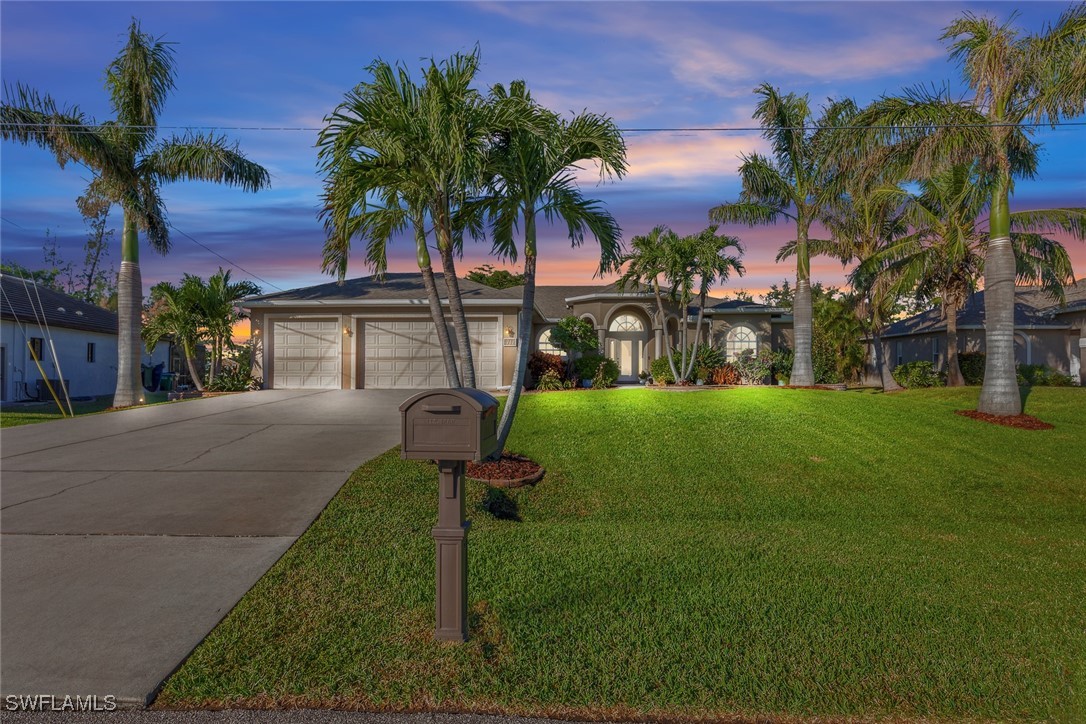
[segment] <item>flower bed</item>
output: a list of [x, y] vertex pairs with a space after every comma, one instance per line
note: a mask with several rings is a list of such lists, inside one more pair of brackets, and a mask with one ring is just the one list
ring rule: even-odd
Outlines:
[[540, 481], [544, 475], [545, 471], [539, 464], [522, 455], [505, 452], [498, 461], [489, 461], [480, 463], [468, 462], [466, 466], [466, 473], [467, 477], [486, 483], [494, 487], [505, 488], [516, 488], [534, 484]]

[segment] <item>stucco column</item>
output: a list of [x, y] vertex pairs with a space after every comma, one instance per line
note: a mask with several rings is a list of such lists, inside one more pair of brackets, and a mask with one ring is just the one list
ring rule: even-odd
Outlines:
[[663, 353], [662, 341], [663, 331], [660, 327], [654, 330], [654, 345], [655, 349], [654, 354], [654, 358], [659, 358]]
[[597, 328], [599, 348], [602, 354], [606, 355], [606, 348], [605, 344], [606, 342], [607, 330], [602, 327]]

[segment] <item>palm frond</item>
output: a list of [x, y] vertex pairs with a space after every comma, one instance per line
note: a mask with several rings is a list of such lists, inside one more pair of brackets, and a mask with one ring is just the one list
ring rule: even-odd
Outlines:
[[237, 144], [228, 142], [225, 137], [205, 136], [189, 134], [181, 137], [176, 136], [160, 144], [137, 163], [137, 172], [141, 175], [152, 175], [160, 182], [186, 180], [210, 181], [239, 187], [247, 191], [257, 191], [270, 186], [270, 177], [266, 169], [246, 157], [239, 149]]

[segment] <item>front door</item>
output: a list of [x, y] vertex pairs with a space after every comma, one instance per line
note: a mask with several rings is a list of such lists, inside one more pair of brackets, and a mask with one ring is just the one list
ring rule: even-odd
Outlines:
[[608, 342], [608, 355], [618, 363], [619, 371], [618, 382], [633, 382], [637, 381], [640, 369], [641, 348], [642, 344], [641, 340], [633, 339], [610, 338]]

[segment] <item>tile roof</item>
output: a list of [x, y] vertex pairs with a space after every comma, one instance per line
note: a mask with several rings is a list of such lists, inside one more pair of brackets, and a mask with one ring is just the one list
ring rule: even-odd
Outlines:
[[[329, 302], [353, 300], [405, 300], [426, 299], [426, 294], [420, 273], [390, 273], [380, 280], [371, 276], [324, 284], [251, 297], [245, 301], [246, 307], [253, 303], [302, 301], [306, 302], [325, 301]], [[520, 287], [496, 289], [461, 278], [458, 282], [463, 299], [502, 299], [517, 300], [521, 298]], [[445, 289], [443, 273], [435, 273], [435, 281], [440, 292]]]
[[118, 334], [118, 318], [116, 314], [106, 309], [84, 302], [69, 295], [8, 275], [0, 275], [0, 288], [2, 292], [0, 299], [0, 318], [18, 321], [34, 330], [33, 336], [37, 336], [38, 323], [35, 314], [40, 318], [44, 310], [44, 321], [50, 326], [110, 334]]

